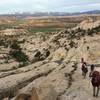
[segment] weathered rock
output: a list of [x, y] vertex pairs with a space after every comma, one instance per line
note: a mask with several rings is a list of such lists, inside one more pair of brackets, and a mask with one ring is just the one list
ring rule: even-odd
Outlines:
[[20, 100], [18, 99], [24, 100], [24, 98], [30, 98], [27, 100], [57, 100], [57, 93], [52, 85], [48, 85], [43, 83], [41, 84], [39, 84], [41, 85], [37, 88], [32, 87], [32, 89], [30, 93], [29, 95], [29, 93], [25, 93], [24, 90], [21, 94], [20, 92], [14, 99], [11, 100]]
[[66, 48], [60, 48], [58, 49], [53, 53], [53, 57], [52, 61], [55, 61], [63, 59], [66, 57], [67, 53], [65, 49]]
[[18, 91], [19, 89], [25, 86], [30, 82], [31, 82], [36, 79], [40, 77], [48, 75], [48, 74], [54, 70], [54, 66], [48, 68], [47, 65], [45, 67], [44, 65], [41, 69], [41, 70], [37, 68], [37, 69], [23, 73], [12, 75], [8, 76], [4, 78], [0, 79], [0, 98], [4, 97], [4, 94], [6, 94], [6, 95], [11, 97], [15, 95]]
[[57, 100], [57, 93], [52, 85], [41, 85], [38, 93], [39, 95], [39, 99], [42, 100]]

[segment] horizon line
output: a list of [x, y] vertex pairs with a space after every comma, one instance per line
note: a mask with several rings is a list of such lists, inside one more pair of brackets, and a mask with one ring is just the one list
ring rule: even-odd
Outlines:
[[60, 12], [62, 11], [35, 11], [31, 12], [33, 11], [20, 12], [16, 12], [4, 13], [0, 13], [0, 15], [9, 15], [22, 14], [29, 14], [42, 13], [49, 13], [47, 14], [52, 13], [67, 13], [65, 14], [69, 13], [68, 14], [81, 13], [89, 12], [94, 11], [100, 11], [99, 9], [97, 10], [94, 9], [94, 10], [81, 11], [77, 12], [79, 11], [72, 12], [68, 12], [64, 11]]

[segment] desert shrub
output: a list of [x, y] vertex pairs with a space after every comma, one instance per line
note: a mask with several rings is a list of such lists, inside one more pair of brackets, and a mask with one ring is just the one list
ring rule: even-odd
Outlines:
[[19, 62], [21, 62], [26, 63], [28, 60], [28, 56], [25, 54], [17, 43], [16, 41], [15, 43], [14, 43], [10, 46], [10, 48], [11, 46], [10, 55], [14, 58]]
[[76, 37], [75, 34], [71, 33], [73, 34], [69, 34], [69, 38], [67, 39], [74, 39]]
[[88, 29], [88, 31], [87, 29], [88, 35], [92, 36], [93, 34], [93, 30], [92, 29]]
[[10, 48], [14, 50], [21, 50], [20, 45], [19, 46], [17, 42], [15, 42], [11, 44]]
[[92, 29], [94, 32], [95, 33], [96, 33], [100, 32], [100, 24], [99, 26]]
[[24, 62], [28, 61], [28, 59], [27, 55], [20, 50], [13, 50], [15, 51], [10, 51], [10, 55], [14, 58], [19, 62]]
[[71, 48], [75, 47], [75, 42], [71, 40], [69, 44]]
[[3, 39], [0, 39], [0, 46], [5, 45], [5, 44]]

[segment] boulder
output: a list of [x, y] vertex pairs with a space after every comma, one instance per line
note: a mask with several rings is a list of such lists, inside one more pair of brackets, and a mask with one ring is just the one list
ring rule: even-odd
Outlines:
[[41, 85], [38, 91], [39, 95], [39, 100], [57, 100], [57, 93], [52, 85]]
[[67, 53], [65, 49], [66, 48], [60, 48], [58, 49], [54, 52], [52, 61], [55, 61], [60, 60], [65, 58]]
[[25, 100], [27, 97], [27, 100], [57, 100], [57, 93], [52, 85], [45, 85], [47, 84], [43, 85], [45, 84], [40, 84], [42, 85], [37, 88], [33, 87], [31, 93], [30, 94], [28, 93], [24, 93], [24, 90], [21, 94], [20, 92], [14, 99], [11, 100]]

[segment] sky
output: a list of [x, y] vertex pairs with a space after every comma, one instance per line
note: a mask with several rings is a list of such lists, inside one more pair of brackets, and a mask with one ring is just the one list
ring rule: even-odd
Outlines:
[[100, 10], [100, 0], [0, 0], [0, 14], [12, 13], [17, 12], [81, 12], [93, 10]]

